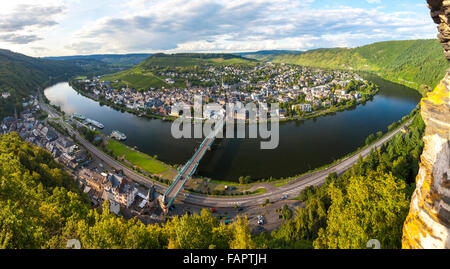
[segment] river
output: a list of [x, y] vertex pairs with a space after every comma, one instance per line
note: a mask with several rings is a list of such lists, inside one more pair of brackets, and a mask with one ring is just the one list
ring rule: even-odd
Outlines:
[[[360, 105], [353, 109], [329, 115], [302, 121], [292, 121], [280, 123], [280, 139], [279, 146], [272, 150], [260, 150], [260, 139], [220, 139], [216, 140], [213, 150], [208, 152], [200, 163], [197, 171], [198, 175], [222, 180], [237, 181], [239, 176], [250, 176], [255, 179], [272, 177], [277, 178], [296, 175], [332, 162], [364, 145], [367, 136], [378, 131], [387, 131], [387, 126], [407, 115], [415, 108], [421, 97], [416, 91], [405, 86], [387, 81], [375, 75], [365, 74], [365, 78], [380, 86], [380, 91], [372, 100]], [[45, 89], [44, 93], [51, 103], [59, 106], [69, 115], [76, 112], [103, 123], [105, 127], [102, 132], [109, 135], [112, 130], [116, 129], [126, 134], [128, 138], [124, 143], [130, 146], [136, 146], [139, 150], [170, 164], [184, 164], [193, 154], [196, 147], [203, 141], [199, 139], [174, 139], [171, 135], [171, 122], [154, 119], [143, 118], [126, 112], [121, 112], [107, 106], [102, 106], [97, 102], [77, 93], [69, 84], [64, 82], [57, 84]]]

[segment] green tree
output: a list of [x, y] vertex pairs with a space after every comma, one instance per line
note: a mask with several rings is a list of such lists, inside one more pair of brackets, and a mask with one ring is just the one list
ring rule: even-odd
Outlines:
[[344, 189], [337, 188], [332, 183], [329, 187], [329, 191], [331, 198], [331, 205], [328, 212], [327, 223], [327, 227], [320, 230], [317, 238], [314, 242], [314, 248], [366, 248], [367, 241], [371, 239], [376, 239], [380, 241], [382, 248], [399, 248], [401, 245], [402, 225], [406, 217], [409, 207], [409, 200], [407, 196], [407, 187], [404, 181], [398, 179], [390, 174], [383, 174], [372, 172], [366, 177], [359, 176], [351, 177], [348, 186]]

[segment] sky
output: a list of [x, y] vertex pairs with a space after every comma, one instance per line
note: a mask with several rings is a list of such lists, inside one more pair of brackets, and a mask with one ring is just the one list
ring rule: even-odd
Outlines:
[[355, 47], [381, 41], [436, 38], [437, 30], [430, 16], [425, 0], [221, 0], [38, 0], [0, 0], [0, 48], [6, 49], [36, 57], [119, 53], [236, 52], [243, 52], [263, 50], [306, 50], [318, 48], [345, 47]]

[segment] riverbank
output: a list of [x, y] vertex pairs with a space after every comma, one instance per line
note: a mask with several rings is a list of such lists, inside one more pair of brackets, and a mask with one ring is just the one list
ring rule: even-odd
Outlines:
[[[265, 139], [218, 139], [213, 146], [214, 154], [207, 154], [198, 167], [197, 172], [198, 177], [211, 178], [217, 180], [237, 183], [240, 176], [250, 176], [252, 182], [259, 180], [266, 179], [271, 176], [275, 179], [280, 179], [305, 172], [332, 162], [341, 157], [355, 151], [358, 147], [363, 146], [368, 135], [381, 131], [385, 132], [386, 126], [406, 115], [417, 105], [418, 98], [413, 90], [385, 81], [378, 77], [374, 77], [376, 84], [380, 85], [380, 93], [371, 101], [348, 110], [331, 115], [318, 117], [313, 120], [304, 120], [284, 122], [279, 124], [279, 146], [273, 150], [260, 150], [260, 142]], [[127, 113], [123, 113], [108, 106], [100, 106], [99, 103], [78, 93], [65, 82], [46, 89], [46, 97], [68, 114], [79, 113], [103, 123], [105, 127], [102, 132], [109, 134], [114, 130], [118, 130], [126, 134], [128, 139], [122, 143], [138, 150], [151, 156], [157, 155], [159, 160], [171, 165], [183, 165], [192, 155], [203, 139], [174, 139], [171, 134], [171, 122], [166, 122], [159, 120], [150, 120]]]
[[[287, 106], [286, 112], [292, 116], [280, 115], [277, 121], [282, 122], [294, 121], [312, 119], [322, 116], [325, 116], [334, 113], [343, 111], [357, 107], [359, 105], [364, 104], [368, 101], [373, 100], [374, 96], [380, 91], [378, 85], [373, 85], [373, 88], [369, 90], [369, 93], [363, 93], [362, 98], [348, 100], [344, 103], [339, 103], [336, 105], [332, 105], [328, 108], [321, 109], [309, 112], [302, 112], [301, 115], [293, 115], [293, 111], [291, 107], [298, 105], [293, 103], [281, 104], [283, 107]], [[102, 105], [105, 105], [122, 112], [127, 112], [141, 117], [145, 117], [151, 119], [158, 119], [166, 121], [173, 121], [179, 118], [177, 117], [168, 115], [164, 116], [146, 111], [131, 109], [123, 105], [119, 105], [113, 102], [106, 100], [100, 96], [94, 95], [78, 88], [76, 83], [73, 82], [75, 78], [71, 78], [68, 83], [75, 91], [84, 96], [98, 102]], [[257, 119], [255, 123], [260, 123], [273, 122], [273, 119], [263, 120]], [[200, 121], [194, 119], [193, 122], [201, 122], [203, 123], [208, 121], [207, 119], [203, 119]], [[244, 124], [250, 124], [250, 120], [246, 119]]]
[[[193, 177], [185, 186], [185, 191], [196, 194], [220, 197], [221, 196], [244, 196], [262, 194], [267, 192], [267, 189], [273, 189], [281, 187], [309, 174], [330, 168], [339, 164], [348, 159], [352, 158], [361, 152], [389, 136], [393, 133], [398, 131], [399, 126], [407, 126], [413, 119], [420, 110], [415, 109], [407, 116], [403, 117], [400, 121], [392, 123], [388, 128], [388, 131], [380, 136], [379, 135], [364, 146], [355, 151], [340, 158], [331, 163], [311, 170], [301, 174], [286, 178], [270, 178], [247, 183], [241, 183], [198, 177]], [[146, 176], [150, 176], [152, 180], [169, 185], [173, 181], [176, 176], [176, 169], [170, 166], [159, 161], [159, 168], [153, 166], [156, 159], [120, 143], [109, 139], [107, 149], [112, 150], [109, 152], [105, 152], [119, 161], [138, 172]], [[169, 166], [170, 170], [169, 177], [163, 177], [161, 173], [166, 172], [169, 168], [164, 166]], [[141, 170], [154, 172], [149, 175]], [[157, 170], [160, 174], [156, 175], [155, 169], [159, 169], [162, 167], [162, 170]], [[133, 154], [133, 158], [129, 157]]]

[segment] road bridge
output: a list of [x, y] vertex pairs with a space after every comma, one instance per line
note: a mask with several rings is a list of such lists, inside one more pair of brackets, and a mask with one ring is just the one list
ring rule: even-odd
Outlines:
[[203, 141], [196, 151], [192, 157], [182, 168], [178, 173], [174, 181], [167, 190], [164, 194], [163, 198], [164, 206], [166, 211], [170, 208], [176, 197], [183, 188], [186, 183], [192, 176], [195, 172], [201, 160], [205, 154], [211, 147], [216, 137], [220, 132], [223, 128], [226, 120], [222, 118], [215, 124], [214, 128]]

